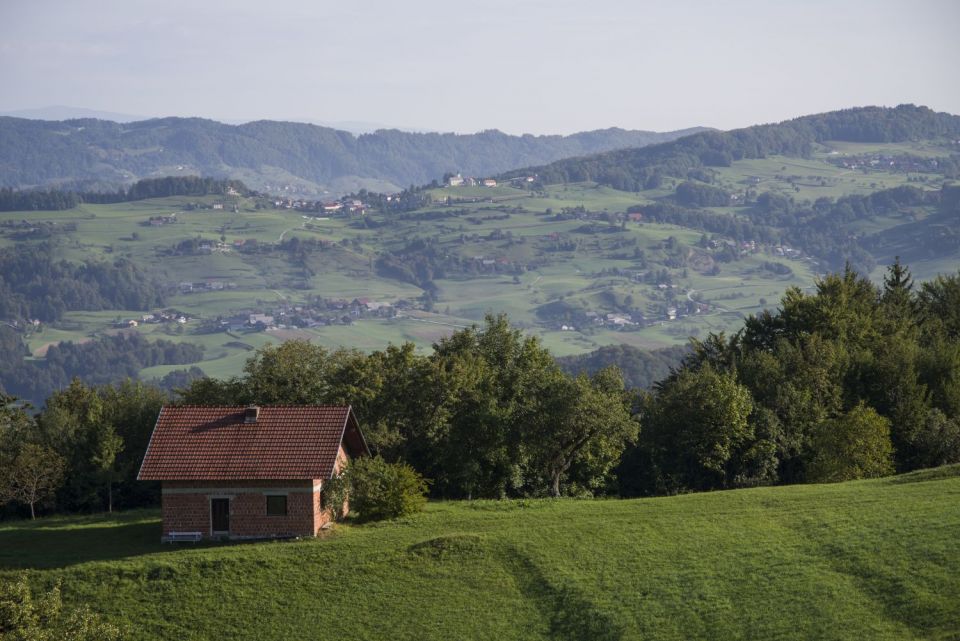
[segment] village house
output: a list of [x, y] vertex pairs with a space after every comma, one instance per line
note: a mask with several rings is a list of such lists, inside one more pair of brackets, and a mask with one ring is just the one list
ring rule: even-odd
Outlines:
[[138, 481], [161, 481], [162, 526], [161, 541], [213, 538], [246, 539], [315, 536], [332, 518], [332, 511], [325, 501], [324, 487], [351, 458], [369, 455], [369, 450], [350, 406], [164, 406], [161, 410], [139, 472]]
[[273, 326], [275, 322], [274, 316], [266, 314], [256, 313], [250, 313], [248, 320], [248, 325], [253, 326], [262, 325], [268, 327]]

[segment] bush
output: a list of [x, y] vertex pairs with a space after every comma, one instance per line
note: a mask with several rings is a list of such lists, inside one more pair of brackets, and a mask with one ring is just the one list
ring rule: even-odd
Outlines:
[[890, 436], [890, 421], [877, 413], [874, 409], [861, 402], [849, 412], [824, 424], [814, 440], [814, 457], [808, 469], [808, 480], [815, 482], [834, 482], [886, 476], [894, 473], [893, 460], [893, 449]]
[[338, 516], [345, 499], [349, 500], [349, 510], [357, 512], [361, 520], [368, 521], [395, 518], [421, 511], [425, 504], [428, 482], [409, 465], [402, 463], [389, 463], [378, 456], [359, 458], [351, 461], [342, 474], [330, 481], [327, 492], [327, 503], [337, 507]]
[[61, 598], [61, 584], [57, 583], [49, 592], [34, 594], [29, 585], [25, 573], [18, 577], [0, 580], [0, 639], [39, 641], [67, 640], [72, 641], [119, 641], [125, 637], [125, 630], [108, 622], [85, 606], [74, 609], [65, 607]]

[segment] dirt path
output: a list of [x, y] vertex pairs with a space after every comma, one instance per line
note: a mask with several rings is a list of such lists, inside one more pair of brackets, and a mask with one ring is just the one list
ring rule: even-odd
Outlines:
[[284, 236], [290, 231], [291, 231], [302, 228], [304, 224], [302, 224], [298, 227], [292, 227], [283, 231], [279, 236], [277, 241], [278, 243], [283, 241]]
[[432, 324], [444, 326], [461, 329], [465, 329], [470, 326], [450, 323], [419, 318], [418, 318], [404, 314], [399, 314], [395, 317], [419, 322]]

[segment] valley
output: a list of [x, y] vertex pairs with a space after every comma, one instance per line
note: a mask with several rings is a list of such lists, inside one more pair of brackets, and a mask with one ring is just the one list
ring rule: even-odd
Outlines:
[[[785, 241], [714, 233], [690, 226], [653, 222], [643, 208], [671, 202], [680, 180], [668, 177], [656, 188], [632, 193], [592, 182], [532, 186], [514, 181], [492, 186], [445, 186], [419, 191], [419, 206], [408, 211], [381, 211], [374, 203], [308, 211], [307, 201], [251, 195], [170, 197], [39, 212], [0, 212], [0, 248], [46, 243], [57, 256], [71, 261], [129, 259], [165, 291], [169, 321], [160, 323], [160, 308], [67, 311], [59, 321], [26, 327], [23, 338], [33, 358], [42, 358], [48, 345], [61, 341], [81, 342], [117, 332], [204, 346], [203, 360], [195, 364], [208, 376], [225, 377], [238, 373], [250, 351], [267, 343], [300, 337], [328, 347], [347, 346], [369, 351], [410, 340], [422, 351], [453, 330], [481, 321], [485, 313], [507, 313], [515, 325], [539, 336], [555, 356], [581, 354], [620, 343], [648, 350], [685, 343], [688, 337], [738, 329], [744, 317], [775, 304], [788, 287], [810, 288], [818, 274], [841, 267]], [[807, 158], [780, 156], [742, 160], [710, 170], [711, 186], [731, 194], [729, 206], [697, 209], [725, 220], [750, 222], [762, 194], [801, 203], [878, 192], [908, 185], [932, 191], [940, 187], [938, 175], [892, 167], [890, 158], [942, 158], [954, 151], [948, 142], [924, 141], [912, 143], [823, 143]], [[878, 279], [895, 255], [901, 255], [919, 280], [954, 271], [960, 263], [960, 244], [939, 248], [908, 240], [936, 223], [957, 226], [955, 216], [921, 205], [860, 217], [839, 226], [873, 257], [871, 277]], [[139, 371], [142, 378], [161, 378], [183, 365], [155, 365]], [[372, 198], [364, 191], [343, 202]], [[270, 321], [250, 323], [257, 313]]]

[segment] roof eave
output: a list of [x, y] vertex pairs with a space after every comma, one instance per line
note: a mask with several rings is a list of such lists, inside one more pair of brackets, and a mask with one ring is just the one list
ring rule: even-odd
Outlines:
[[147, 461], [150, 454], [151, 447], [153, 443], [153, 439], [161, 418], [166, 407], [166, 405], [162, 405], [153, 429], [145, 451], [143, 460], [141, 461], [141, 465], [138, 471], [137, 479], [138, 481], [145, 480], [161, 480], [159, 479], [142, 478], [143, 468]]

